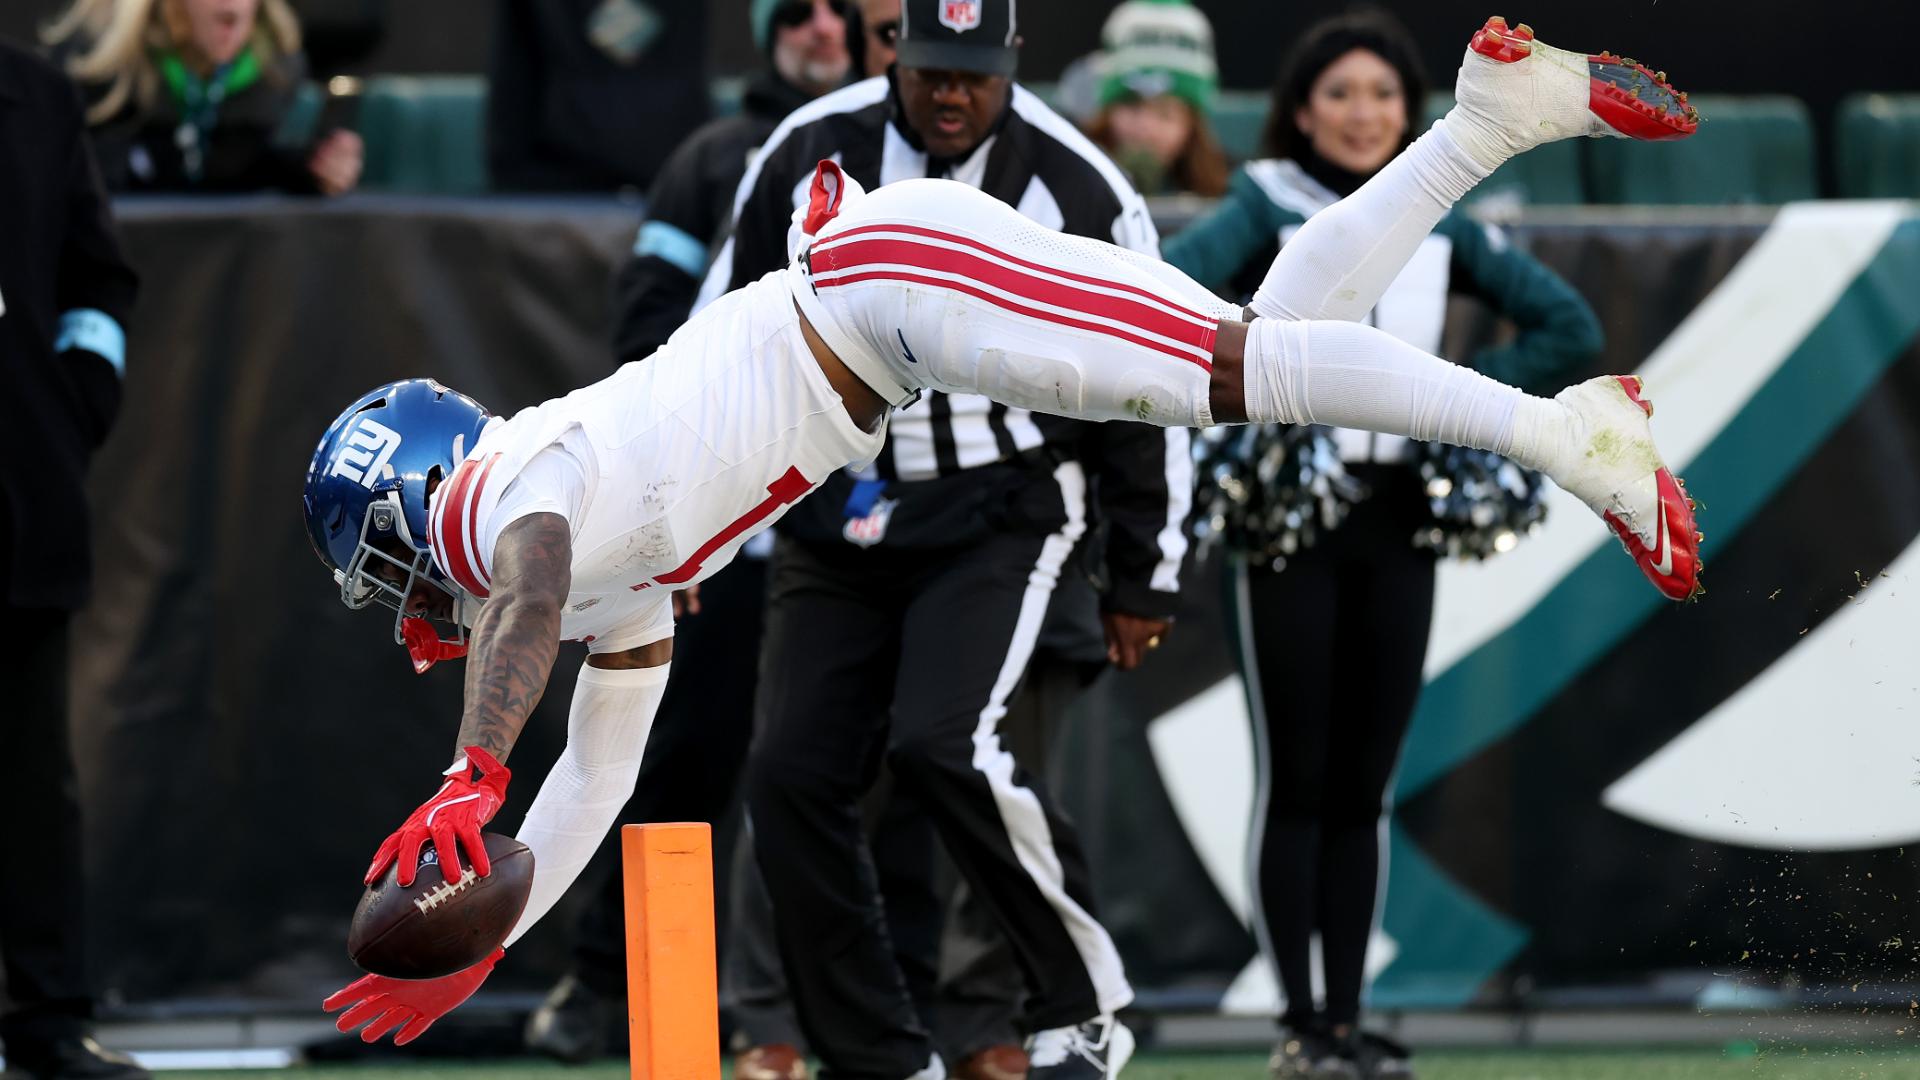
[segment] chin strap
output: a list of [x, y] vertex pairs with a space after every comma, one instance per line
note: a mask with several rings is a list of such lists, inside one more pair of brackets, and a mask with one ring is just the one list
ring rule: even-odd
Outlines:
[[464, 657], [468, 651], [465, 641], [450, 641], [440, 638], [428, 619], [415, 617], [402, 618], [402, 634], [416, 674], [425, 674], [436, 662]]

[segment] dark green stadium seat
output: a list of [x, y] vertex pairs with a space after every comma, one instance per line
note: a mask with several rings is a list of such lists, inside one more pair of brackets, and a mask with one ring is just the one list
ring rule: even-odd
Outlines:
[[1852, 198], [1920, 198], [1920, 95], [1859, 94], [1846, 99], [1840, 107], [1836, 152], [1840, 194]]
[[357, 124], [366, 142], [366, 164], [363, 186], [370, 190], [408, 193], [473, 194], [488, 190], [485, 156], [485, 79], [475, 76], [381, 76], [368, 79]]
[[1817, 197], [1813, 130], [1807, 107], [1796, 98], [1775, 95], [1731, 96], [1695, 95], [1692, 102], [1705, 117], [1695, 135], [1677, 142], [1643, 143], [1614, 139], [1585, 140], [1591, 194], [1597, 202], [1631, 204], [1774, 204]]
[[1270, 97], [1263, 91], [1225, 90], [1220, 92], [1215, 102], [1211, 118], [1216, 136], [1231, 159], [1241, 162], [1259, 157]]
[[[1579, 143], [1569, 140], [1542, 146], [1509, 161], [1475, 188], [1464, 201], [1467, 205], [1485, 199], [1527, 205], [1572, 205], [1589, 201], [1583, 179]], [[1454, 102], [1451, 93], [1437, 92], [1428, 95], [1420, 131], [1424, 131], [1451, 108]]]

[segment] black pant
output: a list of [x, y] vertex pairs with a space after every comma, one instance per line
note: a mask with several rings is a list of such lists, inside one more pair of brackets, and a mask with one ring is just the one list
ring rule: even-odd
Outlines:
[[[938, 838], [931, 821], [910, 792], [898, 791], [884, 773], [861, 807], [894, 956], [919, 1015], [934, 1006], [942, 924], [942, 895], [934, 876]], [[721, 972], [721, 1003], [733, 1020], [735, 1049], [780, 1044], [807, 1049], [785, 967], [780, 957], [771, 902], [755, 854], [750, 830], [742, 829], [729, 874], [732, 898], [726, 923], [728, 955]]]
[[[1027, 990], [1016, 958], [996, 919], [943, 855], [931, 818], [911, 792], [899, 790], [885, 773], [865, 804], [868, 839], [897, 959], [919, 1016], [926, 1022], [946, 1062], [959, 1062], [989, 1047], [1020, 1042], [1019, 1019]], [[734, 1023], [734, 1045], [741, 1048], [778, 1043], [806, 1047], [776, 944], [771, 906], [747, 836], [740, 837], [729, 872], [732, 897], [727, 924], [728, 957], [722, 971], [721, 998]], [[1043, 649], [1036, 655], [1000, 726], [1004, 743], [1024, 769], [1042, 774], [1058, 722], [1092, 677], [1088, 663], [1062, 658]], [[1048, 625], [1060, 614], [1057, 590]]]
[[5, 843], [0, 843], [0, 959], [4, 964], [8, 1010], [0, 1019], [0, 1040], [14, 1048], [26, 1041], [76, 1036], [90, 1011], [91, 992], [85, 969], [80, 807], [69, 733], [67, 696], [69, 612], [0, 606], [0, 684], [12, 700], [0, 713], [0, 819], [14, 826]]
[[[681, 619], [676, 626], [672, 676], [649, 736], [635, 792], [618, 820], [623, 823], [686, 821], [720, 822], [732, 804], [752, 731], [754, 694], [766, 595], [766, 561], [741, 557], [700, 586], [701, 612]], [[599, 876], [594, 900], [582, 911], [576, 937], [574, 973], [586, 984], [604, 995], [624, 997], [627, 993], [623, 883], [619, 868], [619, 836], [617, 828], [604, 841], [587, 874]]]
[[934, 1053], [895, 957], [861, 825], [860, 803], [884, 761], [932, 819], [950, 856], [1005, 931], [1028, 985], [1026, 1025], [1034, 1030], [1088, 1020], [1102, 1011], [1098, 987], [1119, 998], [1125, 982], [1110, 941], [1094, 922], [1086, 866], [1071, 828], [1000, 744], [996, 726], [1031, 653], [1056, 572], [1068, 556], [1061, 537], [1003, 531], [962, 549], [936, 553], [816, 548], [783, 539], [775, 550], [761, 686], [759, 734], [749, 758], [747, 798], [757, 857], [772, 904], [778, 942], [803, 1029], [831, 1074], [902, 1078], [925, 1067]]
[[1300, 1024], [1314, 1018], [1309, 946], [1316, 930], [1321, 937], [1326, 997], [1322, 1018], [1331, 1025], [1356, 1023], [1364, 984], [1364, 960], [1380, 890], [1380, 833], [1386, 792], [1419, 691], [1433, 603], [1435, 557], [1412, 546], [1413, 532], [1430, 521], [1416, 472], [1402, 465], [1354, 468], [1373, 490], [1341, 527], [1289, 562], [1282, 572], [1244, 567], [1235, 581], [1241, 627], [1251, 627], [1251, 640], [1242, 642], [1242, 667], [1249, 675], [1257, 746], [1258, 790], [1266, 806], [1265, 820], [1257, 821], [1256, 929], [1278, 972], [1287, 1001], [1286, 1023]]

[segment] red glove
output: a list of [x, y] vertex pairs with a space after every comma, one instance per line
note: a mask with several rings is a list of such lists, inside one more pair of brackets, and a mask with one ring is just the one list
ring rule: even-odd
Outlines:
[[[464, 847], [477, 873], [483, 877], [490, 875], [490, 859], [482, 842], [481, 828], [500, 809], [511, 772], [481, 747], [471, 746], [445, 774], [448, 779], [433, 797], [417, 809], [379, 848], [362, 882], [371, 885], [398, 858], [398, 884], [410, 887], [415, 877], [423, 844], [432, 841], [446, 881], [456, 881], [464, 874], [456, 844]], [[468, 778], [469, 766], [479, 769], [480, 779], [476, 782]]]
[[487, 958], [456, 974], [429, 980], [403, 980], [367, 974], [329, 997], [322, 1004], [327, 1013], [351, 1004], [335, 1023], [338, 1030], [344, 1033], [371, 1019], [360, 1035], [363, 1041], [371, 1044], [396, 1028], [400, 1029], [393, 1042], [401, 1046], [419, 1037], [436, 1021], [469, 998], [486, 979], [505, 951], [497, 948]]

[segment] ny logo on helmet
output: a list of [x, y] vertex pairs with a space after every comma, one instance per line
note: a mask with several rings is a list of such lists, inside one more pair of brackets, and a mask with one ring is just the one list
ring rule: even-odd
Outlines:
[[394, 452], [398, 449], [402, 440], [400, 434], [368, 417], [360, 417], [354, 431], [347, 436], [330, 470], [329, 475], [343, 476], [370, 489], [381, 476]]
[[982, 19], [982, 0], [942, 0], [939, 22], [958, 32], [964, 32], [979, 27]]

